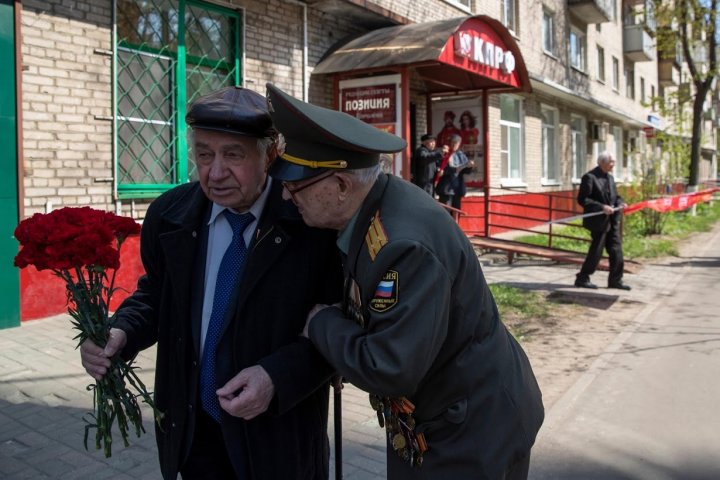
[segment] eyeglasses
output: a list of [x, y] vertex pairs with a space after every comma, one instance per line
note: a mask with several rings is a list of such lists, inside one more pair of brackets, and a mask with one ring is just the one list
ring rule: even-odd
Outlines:
[[332, 170], [329, 170], [321, 174], [311, 178], [307, 183], [303, 183], [296, 181], [285, 181], [281, 183], [287, 191], [292, 195], [294, 195], [299, 192], [321, 181], [322, 180], [331, 176], [336, 172]]

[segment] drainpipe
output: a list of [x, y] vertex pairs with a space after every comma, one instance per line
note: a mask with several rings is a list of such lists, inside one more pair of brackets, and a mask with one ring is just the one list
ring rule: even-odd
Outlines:
[[302, 7], [303, 23], [303, 44], [302, 79], [303, 101], [308, 102], [309, 94], [308, 67], [308, 30], [307, 7], [307, 3], [296, 0], [284, 0], [290, 4]]

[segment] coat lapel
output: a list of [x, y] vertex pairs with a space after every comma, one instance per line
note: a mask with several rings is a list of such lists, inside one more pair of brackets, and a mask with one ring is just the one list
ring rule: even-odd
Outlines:
[[283, 226], [284, 220], [302, 222], [301, 217], [290, 203], [282, 199], [282, 186], [280, 182], [274, 181], [264, 209], [255, 232], [241, 280], [236, 288], [221, 331], [222, 336], [232, 321], [243, 321], [237, 317], [259, 281], [263, 278], [268, 270], [273, 266], [292, 240], [291, 236]]
[[[172, 290], [178, 311], [187, 316], [180, 321], [187, 322], [192, 321], [190, 313], [192, 293], [197, 285], [193, 280], [197, 280], [195, 264], [196, 254], [199, 240], [203, 231], [202, 222], [206, 214], [209, 203], [198, 184], [188, 194], [177, 201], [162, 213], [162, 219], [170, 225], [167, 230], [160, 235], [160, 244], [165, 257], [165, 263], [172, 286]], [[193, 337], [199, 337], [196, 332], [197, 328], [193, 325]], [[194, 338], [194, 344], [196, 349], [200, 338]], [[202, 278], [200, 278], [200, 288], [202, 288]]]

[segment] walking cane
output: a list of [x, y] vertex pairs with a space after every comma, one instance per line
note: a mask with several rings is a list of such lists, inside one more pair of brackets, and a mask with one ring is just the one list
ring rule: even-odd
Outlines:
[[335, 480], [342, 480], [342, 424], [341, 405], [342, 377], [338, 375], [332, 381], [334, 393], [334, 430], [335, 452]]

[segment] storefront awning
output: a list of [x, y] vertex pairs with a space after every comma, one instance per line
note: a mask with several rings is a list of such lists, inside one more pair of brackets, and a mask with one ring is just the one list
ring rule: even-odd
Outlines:
[[393, 70], [402, 67], [412, 67], [425, 82], [429, 93], [435, 93], [495, 89], [512, 90], [529, 92], [531, 88], [523, 58], [515, 41], [505, 27], [495, 19], [483, 15], [477, 16], [389, 27], [369, 32], [347, 43], [324, 58], [314, 69], [313, 74], [366, 73]]

